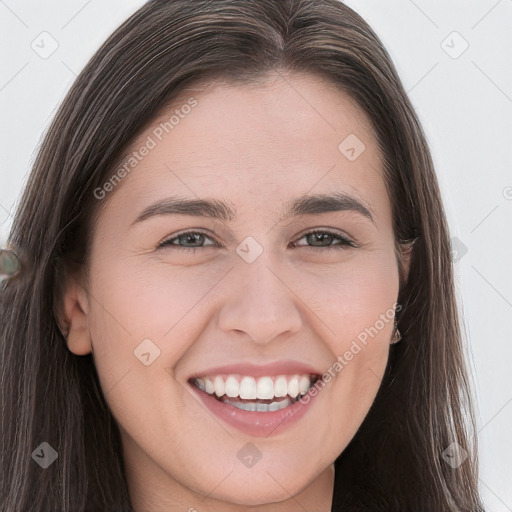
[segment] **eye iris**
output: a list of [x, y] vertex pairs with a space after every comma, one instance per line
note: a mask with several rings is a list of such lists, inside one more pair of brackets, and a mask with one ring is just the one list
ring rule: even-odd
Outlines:
[[326, 237], [328, 242], [332, 242], [334, 238], [332, 234], [326, 233], [313, 233], [307, 236], [308, 240], [308, 243], [312, 242], [312, 245], [317, 245], [317, 242], [321, 242], [325, 241]]
[[185, 245], [190, 242], [192, 244], [199, 242], [199, 245], [194, 245], [196, 246], [200, 246], [200, 243], [204, 241], [204, 235], [203, 235], [199, 233], [187, 233], [189, 234], [184, 234], [179, 236], [178, 239], [180, 242], [180, 246], [182, 241], [185, 241]]

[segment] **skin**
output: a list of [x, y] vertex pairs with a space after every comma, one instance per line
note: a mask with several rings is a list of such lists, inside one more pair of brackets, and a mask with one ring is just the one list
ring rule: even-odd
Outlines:
[[[365, 417], [377, 393], [387, 363], [394, 322], [389, 321], [319, 394], [305, 417], [277, 436], [252, 438], [214, 417], [196, 398], [186, 380], [191, 374], [219, 365], [244, 361], [262, 364], [289, 358], [309, 363], [324, 372], [349, 349], [359, 333], [371, 326], [398, 301], [399, 277], [390, 201], [385, 186], [378, 144], [369, 120], [348, 95], [314, 75], [271, 73], [259, 85], [218, 85], [193, 91], [198, 105], [167, 135], [105, 199], [94, 231], [86, 286], [70, 279], [65, 292], [63, 324], [69, 327], [68, 348], [77, 355], [92, 353], [106, 398], [121, 431], [130, 494], [136, 511], [295, 511], [299, 508], [317, 512], [330, 512], [334, 485], [334, 461], [349, 443]], [[173, 195], [224, 200], [238, 213], [233, 221], [178, 215], [160, 215], [131, 226], [136, 217], [150, 204]], [[285, 203], [304, 194], [331, 193], [335, 191], [351, 194], [372, 208], [374, 223], [356, 211], [331, 212], [279, 221]], [[326, 251], [304, 236], [316, 229], [328, 229], [354, 240], [358, 246]], [[156, 249], [160, 242], [186, 230], [209, 231], [195, 253], [180, 252], [177, 245]], [[366, 150], [352, 163], [338, 150], [339, 143], [352, 133], [365, 143]], [[162, 351], [150, 366], [144, 366], [132, 352], [147, 337]], [[249, 235], [263, 247], [263, 253], [249, 265], [234, 250]], [[243, 466], [236, 454], [249, 441], [258, 447], [263, 457], [251, 468]], [[129, 149], [135, 151], [173, 110], [186, 102], [190, 93], [155, 120]]]

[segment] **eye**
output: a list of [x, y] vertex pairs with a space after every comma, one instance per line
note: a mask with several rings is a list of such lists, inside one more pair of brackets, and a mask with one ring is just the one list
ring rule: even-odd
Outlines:
[[[220, 244], [216, 243], [208, 244], [206, 246], [202, 245], [206, 239], [213, 240], [203, 232], [189, 231], [177, 235], [171, 238], [165, 240], [158, 245], [158, 248], [165, 248], [169, 247], [180, 250], [193, 252], [204, 247], [211, 246], [220, 247]], [[187, 244], [192, 244], [191, 246], [181, 245], [182, 243]]]
[[[189, 231], [174, 236], [165, 240], [158, 245], [158, 248], [170, 248], [182, 251], [196, 252], [197, 249], [201, 249], [207, 247], [223, 247], [210, 237], [204, 233], [197, 231]], [[306, 246], [306, 249], [315, 251], [317, 249], [323, 250], [342, 249], [348, 247], [357, 247], [353, 241], [342, 235], [329, 231], [321, 230], [317, 230], [303, 235], [299, 240], [305, 239], [312, 245]], [[302, 247], [303, 245], [296, 242], [291, 245], [297, 247]], [[205, 240], [213, 240], [213, 243], [204, 245]]]
[[[313, 250], [318, 249], [322, 250], [343, 249], [347, 247], [357, 247], [357, 245], [351, 240], [340, 234], [329, 231], [321, 230], [315, 230], [315, 231], [304, 234], [299, 240], [306, 238], [307, 242], [314, 245], [306, 246], [307, 250]], [[293, 246], [302, 246], [296, 243], [295, 242]], [[335, 240], [339, 243], [332, 244]]]

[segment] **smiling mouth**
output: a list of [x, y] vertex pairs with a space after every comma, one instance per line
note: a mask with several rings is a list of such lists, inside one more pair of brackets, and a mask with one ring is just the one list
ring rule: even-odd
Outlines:
[[203, 392], [226, 404], [242, 410], [254, 412], [269, 412], [281, 410], [299, 401], [321, 377], [315, 374], [266, 376], [257, 379], [251, 376], [234, 375], [217, 375], [190, 379], [190, 383]]

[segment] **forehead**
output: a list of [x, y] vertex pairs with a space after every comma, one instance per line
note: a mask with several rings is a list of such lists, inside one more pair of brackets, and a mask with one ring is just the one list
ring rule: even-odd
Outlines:
[[176, 194], [191, 197], [214, 197], [231, 201], [235, 210], [240, 211], [244, 204], [253, 212], [263, 205], [262, 199], [273, 199], [278, 203], [289, 202], [291, 198], [308, 192], [321, 194], [336, 190], [354, 193], [370, 202], [385, 203], [387, 196], [382, 176], [379, 147], [370, 121], [349, 94], [319, 76], [303, 74], [286, 74], [278, 72], [255, 84], [213, 83], [207, 86], [191, 86], [178, 97], [151, 122], [125, 153], [124, 163], [131, 159], [133, 165], [111, 198], [113, 202], [128, 201], [132, 206], [141, 207], [149, 200]]

